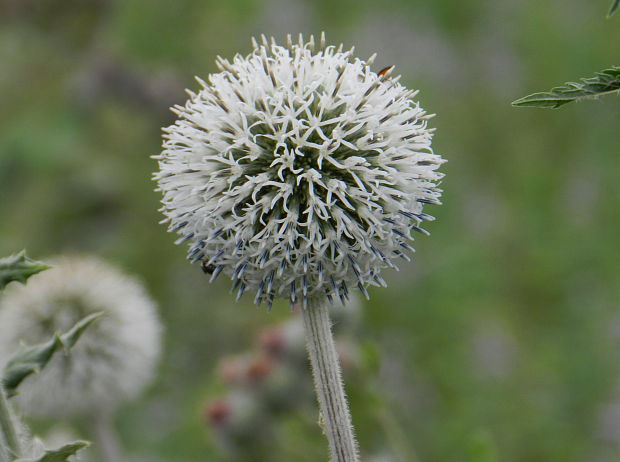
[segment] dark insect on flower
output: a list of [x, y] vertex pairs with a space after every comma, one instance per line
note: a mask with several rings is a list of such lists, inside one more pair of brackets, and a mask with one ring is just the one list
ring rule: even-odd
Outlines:
[[207, 263], [208, 262], [204, 261], [201, 266], [204, 273], [212, 275], [214, 272], [216, 268], [215, 266], [211, 264], [207, 264]]

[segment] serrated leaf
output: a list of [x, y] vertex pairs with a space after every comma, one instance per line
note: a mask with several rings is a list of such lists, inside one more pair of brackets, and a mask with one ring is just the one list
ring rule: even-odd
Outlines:
[[31, 374], [40, 372], [48, 363], [56, 352], [62, 349], [66, 351], [73, 347], [86, 328], [99, 318], [103, 313], [96, 313], [88, 316], [79, 321], [68, 331], [63, 335], [56, 333], [52, 339], [44, 343], [32, 346], [23, 347], [11, 358], [5, 367], [2, 376], [2, 382], [6, 391], [9, 396], [13, 396], [17, 393], [17, 389], [22, 382]]
[[74, 346], [77, 341], [85, 330], [95, 321], [105, 314], [102, 312], [97, 312], [85, 317], [79, 321], [68, 331], [60, 337], [63, 345], [65, 349], [69, 349]]
[[15, 281], [25, 283], [29, 277], [46, 269], [52, 268], [50, 266], [45, 264], [31, 259], [27, 257], [24, 250], [18, 253], [18, 254], [0, 259], [0, 291], [10, 282]]
[[14, 462], [66, 462], [70, 457], [75, 455], [79, 451], [89, 446], [91, 442], [83, 441], [78, 441], [69, 443], [56, 450], [46, 450], [45, 454], [38, 458], [34, 459], [19, 459]]
[[608, 17], [610, 17], [613, 15], [620, 5], [620, 0], [614, 0], [614, 1], [608, 14]]
[[613, 67], [597, 73], [595, 77], [582, 79], [580, 82], [569, 82], [562, 86], [556, 87], [547, 92], [535, 93], [514, 101], [511, 105], [519, 107], [556, 108], [568, 103], [584, 99], [593, 98], [608, 94], [620, 92], [620, 67]]

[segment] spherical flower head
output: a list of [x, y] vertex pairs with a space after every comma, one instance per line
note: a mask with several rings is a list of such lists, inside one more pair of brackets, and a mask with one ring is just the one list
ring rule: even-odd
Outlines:
[[15, 397], [19, 406], [27, 415], [57, 418], [112, 411], [122, 402], [136, 396], [151, 379], [160, 350], [161, 328], [153, 302], [139, 282], [121, 273], [115, 268], [95, 258], [74, 256], [51, 259], [54, 267], [29, 279], [28, 285], [10, 285], [0, 299], [0, 368], [8, 361], [22, 343], [31, 345], [47, 341], [57, 332], [66, 332], [79, 320], [93, 313], [103, 312], [103, 316], [89, 326], [68, 353], [58, 352], [40, 373], [27, 378], [20, 386], [19, 395]]
[[444, 160], [431, 149], [432, 130], [426, 126], [430, 116], [412, 99], [417, 93], [407, 89], [392, 74], [392, 67], [375, 73], [370, 66], [372, 58], [366, 61], [353, 57], [353, 51], [326, 45], [323, 36], [318, 45], [312, 39], [280, 46], [264, 38], [246, 58], [237, 54], [231, 62], [218, 57], [219, 73], [210, 75], [197, 94], [191, 93], [187, 104], [173, 108], [179, 119], [165, 131], [162, 155], [158, 156], [160, 171], [154, 176], [163, 194], [163, 210], [170, 230], [182, 234], [177, 243], [189, 241], [189, 260], [201, 263], [212, 279], [222, 272], [231, 277], [239, 298], [247, 289], [255, 293], [255, 303], [267, 302], [268, 308], [277, 296], [295, 303], [322, 302], [335, 296], [346, 299], [350, 287], [356, 286], [367, 296], [366, 286], [384, 284], [379, 272], [386, 267], [395, 267], [397, 258], [409, 259], [411, 231], [426, 233], [420, 226], [422, 221], [434, 219], [422, 211], [424, 205], [439, 203], [440, 192], [436, 185], [443, 175], [436, 170]]

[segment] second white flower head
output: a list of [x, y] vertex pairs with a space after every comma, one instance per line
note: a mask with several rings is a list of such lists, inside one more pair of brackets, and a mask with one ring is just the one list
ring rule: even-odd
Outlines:
[[422, 212], [423, 204], [438, 203], [441, 192], [436, 185], [443, 175], [436, 170], [444, 160], [431, 149], [432, 130], [426, 127], [429, 117], [412, 98], [418, 93], [406, 89], [388, 70], [377, 73], [370, 69], [372, 58], [367, 61], [352, 57], [353, 50], [347, 51], [310, 40], [300, 40], [283, 47], [264, 38], [262, 44], [254, 43], [254, 51], [247, 57], [236, 55], [232, 62], [218, 58], [219, 73], [209, 75], [209, 83], [199, 81], [203, 88], [184, 105], [173, 108], [180, 118], [166, 131], [159, 172], [155, 176], [163, 195], [163, 209], [172, 230], [182, 235], [178, 242], [190, 242], [189, 258], [215, 277], [222, 272], [230, 276], [239, 297], [248, 289], [255, 293], [255, 302], [271, 305], [275, 297], [306, 303], [336, 296], [347, 299], [349, 287], [356, 286], [367, 296], [367, 284], [385, 284], [379, 273], [383, 267], [396, 267], [395, 258], [408, 258], [412, 230], [424, 233], [420, 222], [434, 218]]
[[7, 288], [0, 301], [0, 370], [18, 350], [20, 344], [34, 345], [49, 341], [55, 334], [67, 332], [80, 320], [93, 313], [103, 313], [102, 317], [89, 326], [68, 354], [57, 353], [40, 373], [28, 378], [20, 385], [19, 394], [14, 398], [26, 415], [58, 419], [73, 416], [84, 416], [112, 412], [123, 402], [133, 398], [151, 381], [160, 352], [161, 328], [154, 303], [141, 283], [95, 257], [79, 256], [66, 256], [51, 260], [54, 267], [30, 278], [27, 285], [13, 285]]

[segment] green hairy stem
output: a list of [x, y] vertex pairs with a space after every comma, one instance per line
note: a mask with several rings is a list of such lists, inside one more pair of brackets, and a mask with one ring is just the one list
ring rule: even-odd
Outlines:
[[324, 424], [324, 430], [328, 440], [332, 462], [358, 462], [359, 458], [350, 414], [344, 390], [339, 363], [332, 334], [328, 308], [326, 304], [310, 305], [302, 311], [306, 335], [307, 347], [312, 367], [316, 392]]

